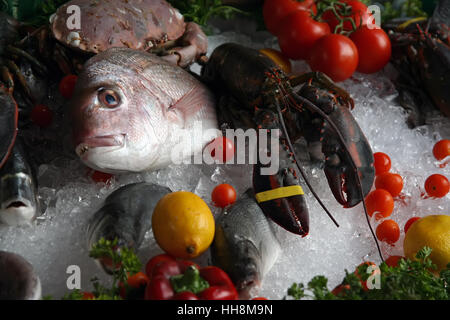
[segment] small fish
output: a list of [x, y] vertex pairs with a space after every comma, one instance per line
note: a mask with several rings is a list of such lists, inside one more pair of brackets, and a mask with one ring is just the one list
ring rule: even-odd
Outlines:
[[[86, 165], [94, 169], [109, 173], [138, 172], [161, 168], [175, 162], [181, 161], [203, 150], [206, 145], [220, 135], [217, 122], [214, 96], [210, 90], [193, 76], [183, 69], [172, 65], [153, 54], [126, 48], [112, 48], [91, 58], [85, 65], [75, 88], [74, 97], [71, 101], [73, 138], [77, 154]], [[182, 138], [189, 139], [182, 142]]]
[[6, 163], [0, 170], [0, 222], [11, 226], [28, 224], [35, 218], [39, 209], [39, 205], [37, 197], [37, 184], [35, 174], [28, 161], [23, 145], [22, 140], [18, 138]]
[[[107, 197], [103, 205], [92, 217], [88, 225], [88, 245], [89, 249], [102, 238], [109, 240], [118, 239], [118, 246], [137, 249], [141, 244], [147, 231], [151, 228], [152, 215], [158, 201], [165, 195], [171, 192], [169, 188], [154, 184], [142, 182], [127, 185], [120, 188], [115, 191]], [[111, 273], [111, 269], [108, 265], [106, 261], [99, 261], [101, 266], [106, 272]]]
[[31, 264], [18, 254], [4, 251], [0, 251], [0, 300], [41, 300], [41, 285], [39, 277], [35, 273]]
[[226, 210], [222, 214], [216, 221], [216, 231], [214, 240], [211, 249], [212, 263], [227, 272], [236, 286], [241, 298], [248, 299], [253, 290], [259, 288], [263, 278], [271, 268], [277, 259], [281, 249], [278, 241], [274, 235], [268, 220], [249, 191], [245, 196], [236, 202], [231, 208]]

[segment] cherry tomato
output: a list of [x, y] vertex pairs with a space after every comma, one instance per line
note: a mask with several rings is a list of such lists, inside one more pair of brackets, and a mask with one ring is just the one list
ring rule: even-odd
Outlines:
[[400, 236], [400, 230], [398, 224], [393, 220], [385, 220], [379, 224], [376, 229], [376, 235], [379, 240], [382, 241], [386, 242], [390, 244], [393, 244], [398, 241], [398, 240]]
[[314, 14], [317, 13], [317, 9], [314, 0], [306, 0], [302, 1], [292, 0], [265, 0], [263, 7], [263, 16], [266, 27], [268, 31], [277, 36], [279, 32], [280, 23], [284, 17], [293, 12], [299, 10], [312, 10]]
[[234, 144], [231, 140], [225, 137], [219, 137], [215, 139], [207, 146], [207, 147], [211, 154], [211, 157], [217, 161], [224, 163], [232, 159], [233, 159], [235, 151]]
[[169, 261], [173, 261], [174, 259], [173, 257], [167, 254], [160, 254], [150, 259], [147, 263], [145, 269], [146, 275], [149, 277], [151, 277], [153, 270], [158, 264]]
[[310, 56], [308, 60], [309, 65], [313, 71], [319, 71], [323, 72], [336, 82], [342, 81], [352, 76], [358, 64], [358, 52], [356, 47], [350, 39], [340, 34], [329, 34], [316, 41], [310, 52]]
[[405, 234], [413, 223], [420, 219], [420, 217], [412, 217], [414, 218], [410, 218], [405, 224], [404, 229]]
[[438, 198], [442, 198], [443, 197], [449, 192], [450, 188], [450, 184], [448, 180], [445, 176], [438, 174], [433, 174], [426, 179], [425, 184], [425, 189], [429, 196]]
[[59, 87], [59, 91], [64, 98], [69, 99], [72, 97], [75, 85], [77, 81], [78, 77], [75, 75], [66, 75], [60, 82]]
[[450, 156], [450, 140], [444, 139], [445, 140], [441, 140], [436, 143], [433, 148], [433, 153], [434, 157], [438, 160], [442, 160], [446, 158], [448, 156]]
[[[368, 261], [366, 261], [357, 266], [355, 272], [353, 273], [357, 276], [356, 277], [360, 279], [360, 282], [362, 286], [363, 290], [368, 291], [367, 282], [368, 277], [377, 273], [378, 273], [376, 269], [372, 271], [371, 275], [367, 274], [363, 276], [359, 274], [359, 268], [364, 265], [367, 265], [367, 267], [372, 266], [376, 266], [376, 264], [372, 262]], [[367, 280], [362, 280], [365, 279]]]
[[98, 171], [94, 171], [91, 176], [94, 182], [99, 183], [103, 183], [107, 184], [111, 182], [111, 180], [115, 177], [111, 174]]
[[391, 55], [391, 43], [389, 37], [384, 31], [384, 30], [378, 27], [374, 28], [368, 28], [367, 26], [363, 26], [351, 34], [350, 38], [354, 43], [358, 49], [359, 63], [358, 61], [357, 71], [368, 74], [376, 72], [382, 69], [389, 62]]
[[385, 261], [386, 264], [391, 267], [397, 267], [400, 260], [405, 258], [401, 256], [389, 256]]
[[267, 298], [263, 297], [256, 297], [251, 300], [269, 300]]
[[[340, 1], [351, 7], [350, 13], [348, 15], [344, 15], [344, 7], [339, 5], [335, 8], [337, 12], [341, 18], [346, 18], [344, 17], [352, 18], [355, 23], [356, 28], [369, 24], [373, 24], [373, 19], [371, 19], [371, 15], [368, 10], [367, 6], [363, 3], [359, 1], [353, 0], [342, 0]], [[336, 32], [335, 28], [340, 23], [335, 14], [331, 10], [327, 10], [322, 14], [322, 19], [329, 24], [332, 33]], [[343, 31], [353, 31], [353, 26], [350, 21], [344, 21], [343, 26]], [[336, 31], [341, 31], [340, 29]]]
[[82, 300], [91, 300], [95, 299], [95, 295], [93, 293], [89, 292], [83, 292]]
[[223, 208], [235, 202], [237, 197], [235, 189], [230, 185], [228, 184], [221, 184], [217, 186], [213, 189], [212, 196], [212, 200], [215, 206], [222, 208]]
[[45, 128], [50, 126], [53, 120], [53, 113], [47, 106], [43, 105], [37, 105], [32, 109], [31, 114], [31, 119], [37, 126]]
[[376, 176], [389, 171], [391, 167], [391, 161], [390, 157], [386, 154], [382, 152], [376, 152], [378, 153], [374, 153], [374, 163]]
[[397, 174], [395, 174], [388, 172], [386, 172], [382, 174], [377, 176], [375, 180], [375, 187], [378, 189], [384, 189], [389, 192], [392, 196], [393, 197], [395, 197], [399, 195], [403, 187], [403, 180], [401, 176]]
[[278, 40], [282, 53], [293, 60], [308, 59], [312, 46], [316, 43], [317, 40], [330, 33], [330, 28], [326, 23], [317, 21], [313, 19], [308, 11], [300, 10], [291, 13], [282, 20]]
[[134, 288], [138, 288], [142, 286], [146, 286], [148, 284], [149, 280], [148, 276], [144, 273], [143, 272], [139, 272], [129, 277], [128, 276], [127, 282], [130, 287]]
[[369, 216], [372, 217], [373, 213], [376, 213], [375, 217], [377, 221], [378, 220], [390, 216], [393, 210], [394, 206], [394, 201], [392, 195], [387, 191], [383, 189], [376, 189], [368, 194], [365, 200]]
[[331, 293], [336, 296], [343, 295], [345, 295], [345, 291], [350, 290], [350, 285], [346, 284], [342, 284], [340, 285], [339, 285], [332, 290]]
[[119, 282], [119, 290], [120, 296], [124, 299], [143, 298], [145, 289], [149, 282], [149, 278], [144, 272], [139, 272], [133, 275], [128, 275], [127, 281], [128, 289], [126, 287], [122, 282]]

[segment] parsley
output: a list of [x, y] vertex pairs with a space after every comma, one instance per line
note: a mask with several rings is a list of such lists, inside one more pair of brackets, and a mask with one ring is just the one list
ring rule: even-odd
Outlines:
[[[287, 291], [287, 295], [297, 300], [307, 297], [318, 300], [381, 300], [385, 299], [390, 300], [450, 300], [450, 264], [437, 275], [435, 266], [429, 257], [431, 253], [431, 248], [425, 247], [417, 253], [416, 260], [401, 259], [397, 267], [390, 267], [383, 262], [379, 267], [381, 272], [380, 279], [380, 289], [364, 290], [361, 284], [361, 280], [353, 273], [349, 273], [346, 269], [346, 275], [342, 283], [343, 290], [335, 296], [327, 287], [327, 279], [323, 276], [316, 276], [309, 282], [306, 288], [303, 283], [294, 283]], [[358, 273], [365, 282], [369, 276], [367, 272], [368, 265], [361, 265], [358, 269]]]

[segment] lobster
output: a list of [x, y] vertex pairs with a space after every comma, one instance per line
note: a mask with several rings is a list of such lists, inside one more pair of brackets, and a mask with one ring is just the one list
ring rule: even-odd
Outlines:
[[[312, 158], [321, 162], [331, 190], [337, 201], [345, 207], [354, 207], [362, 201], [367, 215], [364, 198], [371, 189], [375, 177], [373, 152], [367, 140], [350, 111], [354, 106], [354, 102], [347, 92], [337, 86], [325, 75], [319, 72], [315, 72], [291, 77], [286, 74], [270, 59], [256, 50], [232, 43], [226, 43], [216, 48], [201, 71], [202, 80], [218, 93], [218, 117], [222, 128], [262, 129], [268, 132], [278, 132], [279, 136], [271, 138], [279, 139], [279, 165], [277, 173], [267, 175], [261, 174], [261, 169], [272, 164], [263, 164], [259, 156], [253, 168], [253, 187], [256, 199], [265, 215], [288, 231], [305, 237], [309, 231], [309, 213], [302, 185], [306, 184], [315, 197], [333, 221], [338, 226], [336, 221], [326, 208], [311, 186], [299, 161], [292, 143], [304, 136]], [[269, 143], [258, 137], [258, 148], [269, 150]]]

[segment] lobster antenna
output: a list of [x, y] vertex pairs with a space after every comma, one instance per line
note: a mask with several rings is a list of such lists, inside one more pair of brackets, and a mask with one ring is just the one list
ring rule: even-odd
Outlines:
[[293, 154], [294, 159], [298, 168], [308, 187], [313, 194], [316, 199], [327, 214], [337, 227], [339, 227], [339, 225], [332, 215], [326, 207], [322, 202], [310, 184], [308, 180], [304, 171], [299, 164], [287, 131], [284, 120], [283, 115], [282, 116], [280, 105], [277, 99], [275, 99], [278, 114], [284, 135], [286, 136], [287, 143]]
[[[344, 139], [339, 130], [334, 123], [328, 116], [327, 114], [308, 100], [304, 98], [293, 92], [292, 91], [292, 95], [297, 99], [309, 107], [316, 112], [327, 121], [336, 133], [340, 141], [348, 152], [348, 148], [346, 144]], [[378, 252], [383, 263], [384, 259], [377, 239], [372, 227], [370, 223], [369, 217], [365, 201], [362, 187], [362, 183], [360, 178], [356, 164], [354, 162], [353, 157], [349, 156], [351, 164], [353, 168], [356, 172], [358, 188], [360, 192], [363, 204], [366, 220], [377, 247]], [[279, 105], [277, 103], [277, 109], [279, 109]], [[289, 139], [288, 142], [290, 144]]]

